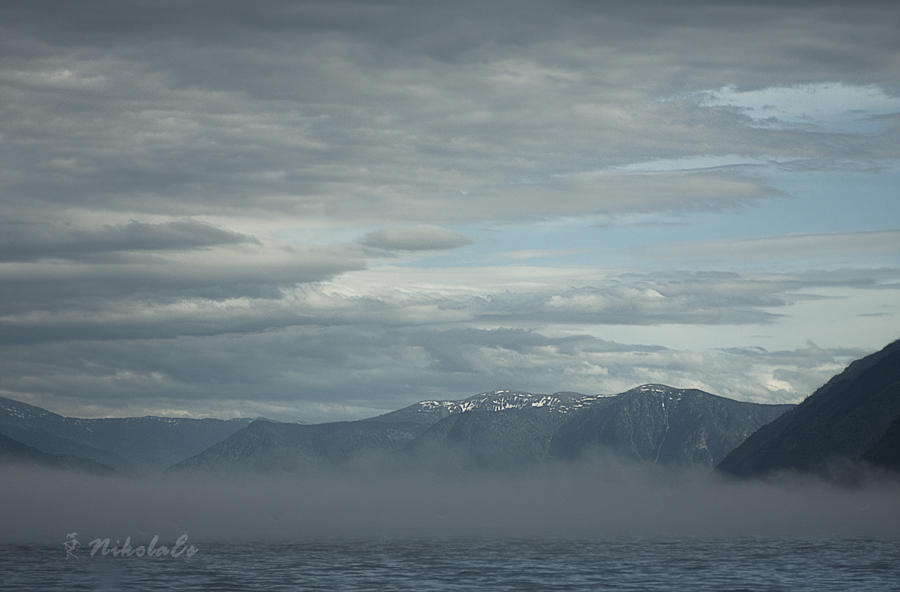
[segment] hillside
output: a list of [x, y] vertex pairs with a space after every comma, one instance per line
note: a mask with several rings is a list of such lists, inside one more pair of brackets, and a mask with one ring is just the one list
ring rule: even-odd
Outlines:
[[107, 466], [92, 460], [72, 455], [62, 454], [47, 454], [35, 448], [0, 434], [0, 465], [35, 466], [45, 468], [68, 470], [73, 470], [98, 475], [114, 475], [118, 472]]
[[735, 401], [697, 390], [676, 389], [662, 385], [644, 385], [603, 401], [569, 419], [554, 435], [550, 448], [551, 455], [561, 458], [575, 458], [591, 448], [603, 448], [631, 459], [669, 465], [712, 467], [760, 427], [791, 409], [793, 405], [766, 405]]
[[739, 477], [758, 477], [786, 471], [798, 471], [830, 476], [848, 466], [863, 461], [885, 466], [896, 466], [900, 439], [897, 421], [900, 416], [900, 340], [878, 352], [854, 362], [792, 410], [760, 429], [729, 454], [716, 468], [724, 474]]
[[408, 450], [419, 461], [433, 461], [451, 452], [453, 459], [469, 466], [485, 468], [500, 468], [523, 465], [547, 459], [549, 455], [549, 447], [553, 434], [567, 419], [566, 411], [549, 407], [524, 407], [494, 411], [477, 409], [449, 416], [432, 426], [408, 446]]
[[73, 455], [90, 459], [124, 472], [151, 472], [160, 471], [179, 461], [199, 453], [249, 424], [249, 419], [222, 420], [154, 417], [85, 419], [65, 417], [37, 407], [6, 398], [0, 397], [0, 433], [45, 453]]
[[288, 424], [258, 420], [198, 455], [171, 466], [169, 472], [199, 470], [220, 473], [239, 471], [269, 472], [276, 471], [295, 472], [344, 467], [363, 455], [397, 451], [413, 440], [425, 428], [420, 424], [409, 422], [362, 421], [319, 424]]

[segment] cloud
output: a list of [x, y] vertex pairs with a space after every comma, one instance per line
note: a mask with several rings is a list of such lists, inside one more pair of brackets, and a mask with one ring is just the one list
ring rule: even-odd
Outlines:
[[11, 57], [0, 78], [4, 90], [2, 179], [8, 208], [31, 210], [33, 204], [50, 211], [116, 211], [137, 220], [161, 210], [172, 216], [222, 215], [380, 225], [720, 207], [776, 194], [757, 180], [737, 174], [628, 176], [611, 174], [611, 167], [654, 159], [740, 152], [748, 156], [789, 155], [796, 159], [847, 158], [871, 163], [896, 152], [896, 145], [879, 136], [856, 139], [747, 129], [742, 118], [719, 106], [664, 99], [719, 86], [730, 80], [755, 85], [821, 78], [846, 81], [843, 87], [879, 92], [870, 83], [853, 87], [858, 79], [897, 80], [890, 10], [869, 5], [853, 9], [854, 19], [840, 18], [841, 10], [809, 10], [801, 21], [773, 5], [669, 7], [651, 2], [639, 9], [600, 4], [527, 2], [513, 19], [499, 19], [490, 7], [472, 3], [420, 7], [331, 3], [269, 3], [250, 12], [236, 5], [211, 20], [203, 2], [164, 9], [93, 2], [91, 11], [77, 12], [38, 2], [5, 11], [3, 54]]
[[119, 329], [130, 327], [134, 338], [146, 335], [145, 328], [151, 328], [152, 335], [173, 335], [182, 331], [160, 321], [170, 318], [194, 319], [184, 325], [184, 330], [194, 326], [224, 322], [223, 328], [230, 324], [222, 314], [229, 306], [239, 309], [246, 319], [255, 316], [254, 310], [245, 310], [249, 303], [283, 298], [283, 291], [299, 284], [321, 281], [346, 271], [362, 269], [363, 265], [360, 249], [337, 247], [328, 248], [298, 247], [269, 248], [250, 242], [195, 251], [109, 255], [98, 260], [19, 262], [0, 263], [0, 304], [4, 314], [0, 320], [9, 332], [5, 337], [13, 340], [31, 335], [39, 340], [46, 330], [57, 336], [65, 335], [68, 326], [84, 336], [119, 334]]
[[541, 393], [568, 391], [588, 393], [618, 393], [651, 381], [681, 388], [697, 388], [725, 397], [758, 402], [798, 402], [866, 351], [853, 348], [802, 347], [795, 350], [736, 349], [707, 352], [608, 341], [585, 335], [551, 336], [535, 330], [304, 324], [263, 331], [237, 331], [232, 334], [157, 339], [74, 341], [68, 346], [57, 341], [0, 347], [3, 355], [0, 371], [4, 386], [2, 395], [70, 416], [141, 416], [165, 411], [192, 416], [239, 417], [263, 416], [286, 421], [335, 421], [372, 417], [419, 401], [460, 399], [491, 389], [509, 388]]
[[0, 261], [32, 261], [38, 259], [81, 259], [119, 252], [191, 250], [230, 244], [259, 242], [241, 234], [224, 230], [194, 220], [180, 220], [158, 224], [144, 223], [132, 221], [124, 225], [105, 226], [99, 229], [81, 229], [68, 224], [0, 221]]
[[[71, 415], [146, 415], [163, 408], [197, 416], [263, 416], [287, 420], [322, 421], [373, 416], [425, 399], [459, 399], [493, 388], [514, 388], [534, 392], [573, 391], [615, 393], [649, 382], [701, 389], [740, 400], [796, 402], [866, 350], [851, 347], [717, 350], [702, 330], [725, 325], [730, 333], [790, 332], [790, 325], [781, 326], [787, 310], [817, 299], [819, 290], [875, 288], [897, 282], [897, 270], [791, 274], [682, 273], [651, 274], [556, 268], [423, 269], [382, 267], [334, 274], [332, 279], [279, 288], [270, 295], [243, 295], [220, 300], [194, 292], [174, 291], [164, 300], [158, 286], [141, 299], [119, 279], [108, 284], [118, 297], [73, 293], [40, 300], [0, 318], [0, 381], [7, 396]], [[656, 340], [667, 326], [672, 336], [667, 347], [609, 337], [624, 327], [653, 328]], [[273, 267], [259, 272], [278, 277], [286, 268]]]
[[[466, 547], [494, 544], [498, 538], [572, 540], [588, 546], [599, 538], [644, 545], [657, 544], [643, 537], [662, 537], [660, 544], [671, 545], [667, 537], [713, 538], [716, 552], [732, 537], [885, 538], [887, 545], [898, 533], [897, 483], [877, 481], [856, 489], [838, 488], [807, 477], [784, 478], [781, 483], [725, 482], [715, 476], [637, 465], [598, 453], [579, 461], [498, 473], [459, 470], [443, 465], [412, 470], [382, 458], [360, 459], [355, 471], [298, 475], [251, 475], [216, 478], [207, 476], [136, 478], [104, 478], [25, 468], [5, 468], [8, 481], [0, 492], [0, 504], [9, 509], [0, 520], [0, 540], [14, 544], [51, 543], [62, 557], [65, 532], [77, 532], [83, 545], [94, 538], [131, 539], [133, 547], [148, 543], [154, 535], [169, 546], [183, 533], [198, 549], [198, 557], [216, 552], [212, 544], [242, 541], [291, 541], [292, 550], [313, 544], [320, 553], [322, 541], [376, 539], [380, 550], [391, 549], [392, 539], [465, 540]], [[88, 548], [77, 553], [86, 558]]]
[[[125, 3], [108, 0], [63, 3], [34, 0], [0, 7], [0, 348], [0, 390], [67, 413], [138, 414], [165, 408], [195, 414], [269, 415], [297, 419], [343, 419], [389, 410], [421, 398], [463, 397], [487, 389], [618, 391], [649, 381], [696, 385], [739, 398], [789, 398], [813, 387], [851, 346], [810, 353], [818, 362], [797, 370], [746, 354], [714, 353], [702, 328], [789, 333], [788, 317], [814, 298], [883, 293], [896, 289], [896, 265], [878, 271], [853, 259], [847, 271], [705, 275], [689, 271], [699, 259], [728, 263], [756, 252], [793, 255], [887, 253], [897, 241], [896, 232], [815, 234], [736, 241], [684, 243], [696, 215], [738, 211], [787, 197], [761, 171], [772, 162], [782, 171], [834, 169], [873, 170], [899, 160], [893, 109], [900, 72], [895, 6], [877, 2], [790, 10], [768, 2], [751, 3], [477, 2], [239, 2]], [[497, 247], [517, 262], [508, 268], [483, 261], [485, 226], [634, 215], [653, 217], [654, 246], [626, 252], [669, 265], [676, 254], [686, 269], [663, 274], [651, 270], [591, 267], [528, 267], [521, 258], [574, 253], [583, 244], [538, 242], [528, 235]], [[799, 121], [802, 97], [815, 101], [816, 134], [799, 125], [747, 125], [770, 104], [781, 121]], [[847, 114], [854, 124], [881, 116], [875, 130], [833, 129], [822, 122]], [[457, 267], [414, 269], [409, 263], [437, 252]], [[407, 267], [391, 267], [376, 249], [401, 252]], [[788, 359], [804, 347], [782, 337], [777, 348]], [[862, 314], [897, 314], [867, 301], [851, 315]], [[674, 332], [696, 336], [662, 342]]]
[[894, 253], [900, 251], [900, 230], [872, 231], [776, 236], [742, 239], [731, 239], [667, 245], [663, 247], [640, 247], [632, 250], [639, 256], [661, 259], [680, 259], [710, 262], [759, 261], [771, 258], [810, 259], [853, 256], [884, 253]]
[[386, 227], [366, 235], [362, 243], [367, 246], [381, 249], [414, 251], [421, 250], [449, 250], [472, 244], [472, 240], [451, 230], [435, 226], [420, 225], [404, 228]]
[[733, 107], [752, 120], [753, 124], [764, 127], [793, 126], [814, 128], [832, 131], [859, 132], [873, 132], [885, 129], [891, 123], [882, 116], [900, 114], [900, 97], [888, 95], [884, 90], [873, 85], [856, 86], [839, 83], [818, 83], [750, 90], [739, 90], [733, 86], [727, 86], [717, 91], [706, 91], [701, 105]]

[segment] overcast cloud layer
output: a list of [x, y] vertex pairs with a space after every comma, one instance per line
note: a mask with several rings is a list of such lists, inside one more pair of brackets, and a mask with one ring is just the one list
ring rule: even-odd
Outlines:
[[895, 3], [548, 2], [86, 2], [4, 2], [0, 10], [0, 394], [72, 416], [181, 415], [323, 421], [370, 416], [428, 398], [458, 399], [492, 389], [613, 393], [653, 381], [758, 402], [798, 402], [851, 361], [900, 337], [900, 10]]

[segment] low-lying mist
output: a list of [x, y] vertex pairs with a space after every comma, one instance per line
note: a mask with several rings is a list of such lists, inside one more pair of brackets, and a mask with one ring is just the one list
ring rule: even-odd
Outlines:
[[144, 477], [94, 477], [70, 472], [6, 467], [0, 493], [0, 541], [61, 543], [67, 533], [77, 532], [82, 541], [97, 538], [148, 540], [157, 534], [163, 540], [189, 534], [191, 542], [247, 540], [279, 541], [324, 538], [404, 537], [602, 537], [687, 536], [735, 537], [744, 536], [900, 536], [900, 481], [872, 480], [864, 487], [842, 488], [808, 477], [781, 478], [777, 483], [731, 481], [710, 474], [631, 464], [612, 458], [596, 458], [575, 463], [558, 463], [501, 472], [482, 470], [390, 467], [381, 462], [357, 463], [355, 470], [325, 471], [310, 475], [273, 475], [245, 474], [226, 476], [185, 474]]

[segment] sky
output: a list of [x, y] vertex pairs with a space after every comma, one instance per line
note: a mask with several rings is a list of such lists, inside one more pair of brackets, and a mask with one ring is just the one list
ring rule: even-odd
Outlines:
[[0, 395], [70, 416], [266, 417], [284, 421], [322, 422], [366, 418], [427, 399], [458, 399], [497, 389], [614, 394], [648, 382], [761, 403], [799, 402], [852, 361], [900, 339], [900, 6], [893, 2], [818, 2], [358, 1], [8, 1], [0, 5]]

